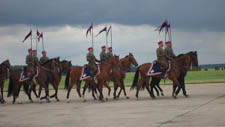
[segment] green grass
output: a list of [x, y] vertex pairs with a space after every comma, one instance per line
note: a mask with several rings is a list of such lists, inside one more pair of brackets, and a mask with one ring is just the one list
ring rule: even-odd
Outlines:
[[[185, 79], [185, 81], [187, 84], [191, 84], [206, 83], [224, 83], [225, 81], [225, 71], [217, 71], [213, 70], [210, 70], [206, 71], [189, 71]], [[131, 85], [133, 81], [134, 73], [130, 72], [132, 73], [127, 73], [126, 76], [125, 81], [124, 81], [126, 86], [130, 86]], [[63, 76], [61, 81], [60, 84], [59, 88], [64, 88], [65, 76]], [[5, 83], [5, 86], [4, 90], [6, 91], [8, 87], [8, 79]], [[165, 84], [169, 84], [173, 83], [171, 81], [167, 79], [165, 83]], [[164, 84], [164, 82], [162, 79], [161, 84]], [[112, 82], [110, 82], [110, 86], [112, 86]]]

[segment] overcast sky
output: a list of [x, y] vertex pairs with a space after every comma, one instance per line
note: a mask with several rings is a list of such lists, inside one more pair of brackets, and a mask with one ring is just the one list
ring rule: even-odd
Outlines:
[[[225, 63], [225, 13], [225, 0], [63, 0], [0, 0], [0, 62], [8, 58], [13, 65], [20, 64], [25, 64], [25, 57], [30, 46], [30, 39], [26, 40], [23, 44], [22, 41], [31, 28], [35, 34], [37, 28], [44, 33], [44, 43], [49, 57], [61, 56], [62, 59], [72, 60], [73, 65], [82, 65], [86, 63], [86, 58], [87, 48], [91, 46], [91, 37], [86, 37], [85, 33], [92, 21], [94, 24], [94, 36], [106, 25], [108, 26], [112, 25], [113, 31], [113, 48], [114, 52], [122, 57], [132, 52], [140, 64], [153, 61], [156, 57], [155, 51], [157, 47], [157, 42], [164, 39], [164, 35], [154, 31], [156, 27], [160, 26], [162, 22], [166, 19], [170, 21], [172, 29], [172, 41], [175, 54], [184, 53], [195, 50], [198, 51], [199, 59], [199, 64]], [[94, 37], [95, 56], [99, 59], [100, 47], [105, 44], [105, 33], [101, 33], [98, 37]], [[38, 45], [39, 57], [42, 50], [41, 42]], [[33, 46], [35, 46], [35, 40], [33, 40]], [[35, 38], [34, 33], [32, 38]]]

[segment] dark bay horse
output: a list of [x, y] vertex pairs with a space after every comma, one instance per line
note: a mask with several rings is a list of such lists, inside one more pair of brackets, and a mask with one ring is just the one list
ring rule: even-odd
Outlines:
[[[114, 84], [114, 99], [119, 98], [120, 94], [123, 89], [124, 93], [124, 95], [128, 100], [129, 98], [130, 97], [126, 96], [126, 92], [124, 82], [124, 80], [126, 76], [126, 72], [130, 71], [131, 67], [131, 65], [139, 66], [138, 65], [138, 64], [135, 58], [132, 53], [128, 53], [130, 54], [126, 56], [125, 57], [120, 59], [120, 63], [119, 67], [114, 67], [112, 70], [112, 75], [111, 73], [112, 80]], [[120, 87], [120, 91], [119, 92], [117, 96], [116, 94], [116, 90], [117, 92], [118, 87]]]
[[[30, 90], [34, 88], [30, 88], [30, 81], [27, 80], [22, 82], [20, 80], [20, 75], [22, 71], [23, 70], [19, 69], [17, 70], [16, 70], [11, 73], [10, 74], [9, 80], [8, 93], [8, 97], [12, 96], [13, 94], [13, 104], [14, 104], [16, 100], [19, 96], [20, 89], [23, 84], [24, 91], [27, 95], [31, 103], [32, 101], [31, 94]], [[48, 97], [49, 95], [49, 91], [47, 86], [50, 81], [50, 79], [54, 76], [50, 75], [52, 74], [52, 71], [50, 70], [54, 70], [56, 68], [56, 64], [55, 59], [50, 59], [50, 60], [43, 64], [39, 67], [39, 75], [36, 77], [34, 82], [36, 82], [41, 86], [45, 88], [46, 93], [46, 97], [47, 101], [49, 101]]]
[[57, 74], [55, 76], [56, 86], [53, 85], [54, 83], [53, 82], [55, 81], [52, 81], [50, 82], [53, 86], [55, 90], [55, 94], [51, 95], [50, 98], [55, 97], [58, 102], [59, 100], [57, 96], [58, 91], [58, 87], [60, 83], [62, 77], [62, 73], [66, 74], [72, 66], [72, 65], [71, 61], [64, 60], [62, 61], [61, 61], [57, 67], [59, 68], [57, 69], [55, 74]]
[[3, 61], [0, 65], [0, 82], [1, 92], [0, 99], [0, 103], [5, 103], [4, 96], [3, 97], [3, 92], [5, 80], [9, 79], [8, 78], [8, 70], [10, 70], [11, 66], [10, 62], [8, 61], [10, 60], [7, 60]]
[[[189, 55], [184, 55], [180, 57], [176, 59], [175, 59], [170, 62], [171, 63], [170, 67], [171, 66], [170, 70], [167, 73], [168, 79], [169, 79], [174, 82], [172, 83], [178, 86], [180, 85], [179, 80], [178, 82], [178, 77], [179, 77], [181, 72], [179, 71], [183, 68], [188, 69], [191, 67], [192, 61], [191, 56]], [[136, 87], [137, 89], [136, 94], [136, 98], [138, 98], [138, 94], [141, 87], [145, 84], [147, 90], [152, 98], [156, 98], [155, 97], [153, 93], [153, 89], [152, 87], [150, 92], [149, 85], [149, 76], [147, 76], [148, 69], [149, 69], [152, 63], [146, 63], [144, 64], [143, 64], [137, 68], [131, 88], [132, 89]], [[138, 82], [139, 73], [140, 71], [141, 76], [141, 78]], [[155, 77], [160, 77], [163, 75], [159, 75]], [[173, 93], [176, 93], [175, 92], [175, 89], [173, 89]], [[173, 95], [174, 99], [176, 96], [173, 94]], [[164, 60], [166, 60], [166, 57], [164, 57]]]
[[[50, 83], [53, 87], [55, 91], [55, 93], [49, 97], [51, 98], [55, 97], [56, 100], [59, 101], [57, 94], [58, 94], [58, 87], [62, 77], [62, 73], [66, 73], [71, 67], [72, 66], [71, 61], [68, 61], [64, 60], [60, 62], [60, 60], [58, 56], [56, 59], [55, 57], [56, 64], [56, 68], [53, 70], [52, 71], [51, 75], [52, 77], [50, 81]], [[39, 92], [41, 92], [42, 86], [39, 87]], [[40, 98], [41, 100], [46, 98], [44, 97]], [[38, 98], [40, 97], [38, 96], [37, 96]]]
[[[176, 92], [172, 94], [174, 95], [172, 96], [175, 96], [175, 98], [178, 94], [181, 88], [183, 92], [183, 94], [186, 98], [187, 97], [189, 96], [186, 91], [185, 86], [185, 77], [187, 73], [188, 70], [186, 68], [182, 68], [180, 71], [180, 77], [179, 75], [178, 80], [180, 84], [180, 85], [177, 90], [177, 85], [173, 84], [173, 86]], [[176, 57], [178, 58], [184, 55], [189, 55], [191, 58], [192, 63], [191, 64], [191, 70], [193, 66], [194, 67], [198, 67], [198, 60], [197, 51], [193, 51], [189, 52], [185, 54], [181, 54]], [[159, 85], [161, 78], [153, 77], [152, 77], [151, 81], [150, 86], [153, 87], [157, 86], [158, 88], [161, 92], [162, 95], [163, 93], [163, 92], [161, 88], [160, 89]], [[155, 90], [156, 90], [158, 97], [159, 95], [159, 93], [156, 87]]]
[[[100, 94], [100, 98], [98, 99], [102, 100], [103, 98], [102, 89], [104, 84], [105, 84], [109, 77], [109, 72], [113, 66], [114, 66], [119, 63], [119, 57], [117, 56], [113, 56], [110, 60], [105, 63], [101, 65], [100, 66], [100, 73], [97, 77], [97, 84], [88, 78], [84, 80], [85, 82], [85, 86], [83, 87], [87, 88], [87, 86], [91, 84], [94, 90], [97, 86], [97, 90], [98, 89]], [[68, 88], [67, 96], [67, 100], [69, 103], [69, 98], [70, 92], [74, 85], [75, 83], [77, 87], [77, 91], [80, 98], [82, 97], [80, 91], [81, 85], [81, 81], [80, 79], [82, 71], [83, 66], [76, 66], [72, 68], [70, 69], [72, 70], [68, 71], [65, 82], [65, 88]], [[93, 89], [92, 91], [92, 95], [95, 99], [94, 91]], [[84, 96], [85, 90], [85, 88], [83, 94], [83, 99], [85, 100]], [[69, 82], [70, 79], [70, 84]]]

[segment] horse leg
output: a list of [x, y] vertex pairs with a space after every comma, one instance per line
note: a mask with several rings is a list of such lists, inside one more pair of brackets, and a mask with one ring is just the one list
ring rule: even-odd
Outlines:
[[118, 82], [117, 81], [113, 81], [114, 85], [114, 89], [113, 98], [114, 100], [117, 99], [116, 92], [118, 88]]
[[81, 100], [81, 96], [82, 97], [80, 92], [81, 84], [78, 80], [77, 84], [77, 88], [76, 89], [78, 94]]
[[1, 96], [2, 103], [3, 103], [7, 102], [4, 100], [3, 92], [4, 86], [4, 83], [1, 87], [1, 94], [2, 98]]
[[104, 84], [108, 89], [108, 97], [110, 97], [111, 89], [107, 82], [105, 80]]
[[150, 88], [149, 81], [149, 77], [146, 77], [145, 80], [146, 88], [150, 96], [150, 97], [154, 99], [156, 97], [151, 93], [153, 92], [149, 90], [151, 89], [148, 88]]
[[71, 90], [72, 89], [74, 84], [75, 84], [75, 80], [72, 78], [71, 77], [71, 82], [68, 88], [67, 96], [66, 99], [67, 97], [67, 102], [70, 102], [69, 97]]
[[129, 99], [129, 96], [127, 96], [125, 86], [123, 81], [122, 80], [121, 86], [123, 90], [124, 94], [124, 96], [127, 98], [125, 99]]
[[176, 88], [178, 87], [179, 90], [180, 85], [179, 81], [175, 78], [173, 80], [173, 91], [172, 95], [176, 100], [177, 95], [176, 94]]
[[164, 96], [163, 90], [162, 89], [159, 84], [160, 84], [160, 80], [161, 80], [159, 77], [156, 83], [156, 87], [160, 90], [162, 96]]
[[15, 88], [15, 89], [13, 93], [13, 104], [15, 104], [17, 97], [19, 99], [18, 102], [20, 105], [22, 103], [19, 97], [19, 95], [21, 87], [22, 84], [20, 82], [17, 87], [16, 85]]
[[36, 85], [33, 85], [33, 89], [32, 90], [34, 94], [36, 97], [36, 98], [40, 98], [39, 97], [36, 91]]
[[97, 99], [95, 96], [95, 93], [98, 97], [97, 88], [99, 90], [97, 86], [99, 86], [94, 82], [93, 81], [92, 88], [92, 98], [93, 96], [94, 100], [98, 100]]
[[58, 95], [58, 84], [57, 83], [53, 83], [52, 85], [55, 91], [55, 93], [49, 97], [51, 98], [55, 97], [56, 101], [60, 101], [58, 98], [57, 93]]
[[186, 91], [184, 81], [184, 77], [182, 74], [179, 78], [179, 81], [180, 85], [175, 94], [177, 96], [179, 93], [181, 88], [183, 92], [184, 97], [185, 96], [186, 97], [190, 96], [186, 94]]
[[138, 94], [139, 96], [139, 91], [144, 82], [143, 78], [141, 76], [141, 79], [139, 80], [136, 92], [136, 95], [135, 95], [137, 99], [139, 98]]
[[153, 87], [157, 93], [157, 96], [159, 96], [159, 92], [157, 88], [156, 89], [157, 82], [157, 78], [153, 77], [152, 77], [150, 85], [151, 89], [151, 90], [154, 96], [154, 92]]
[[99, 99], [101, 102], [104, 102], [103, 89], [104, 82], [100, 81], [102, 82], [98, 83], [99, 87], [98, 89], [100, 94]]
[[50, 102], [49, 97], [49, 90], [48, 85], [45, 84], [44, 86], [46, 95], [45, 96], [46, 101], [49, 102]]

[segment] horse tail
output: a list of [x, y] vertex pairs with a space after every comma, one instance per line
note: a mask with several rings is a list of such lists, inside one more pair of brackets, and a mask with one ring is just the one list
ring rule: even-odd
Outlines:
[[140, 66], [139, 66], [136, 71], [135, 74], [134, 79], [132, 84], [131, 89], [135, 89], [133, 88], [137, 87], [138, 80], [139, 76], [139, 70]]
[[11, 75], [9, 79], [8, 92], [7, 97], [10, 97], [13, 93], [14, 86], [13, 81]]
[[69, 88], [69, 84], [70, 74], [71, 69], [69, 69], [66, 75], [65, 84], [65, 85], [64, 89], [68, 89]]

